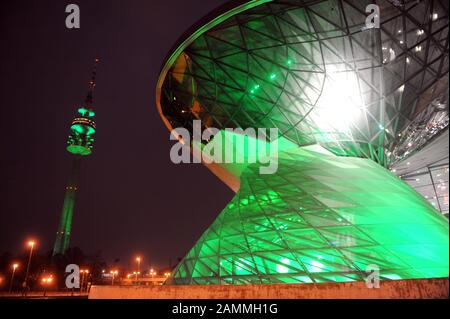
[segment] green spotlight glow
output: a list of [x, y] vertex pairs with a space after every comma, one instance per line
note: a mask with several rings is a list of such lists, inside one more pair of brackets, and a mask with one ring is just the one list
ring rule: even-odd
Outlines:
[[447, 277], [449, 272], [448, 255], [448, 221], [437, 212], [422, 196], [392, 173], [370, 160], [366, 159], [335, 156], [318, 146], [301, 148], [295, 147], [280, 151], [278, 173], [271, 175], [260, 175], [258, 164], [249, 164], [240, 175], [240, 190], [174, 271], [173, 284], [235, 284], [335, 282], [364, 281], [367, 275], [364, 271], [368, 265], [375, 264], [380, 267], [380, 278], [388, 280]]
[[79, 134], [82, 134], [91, 135], [95, 133], [95, 129], [93, 127], [86, 125], [79, 124], [75, 124], [71, 126], [71, 129]]
[[91, 154], [92, 152], [92, 151], [88, 146], [78, 145], [74, 145], [72, 144], [67, 147], [67, 151], [73, 154], [78, 155], [86, 156]]
[[86, 108], [83, 107], [78, 109], [78, 113], [82, 115], [82, 116], [93, 117], [95, 116], [95, 112]]

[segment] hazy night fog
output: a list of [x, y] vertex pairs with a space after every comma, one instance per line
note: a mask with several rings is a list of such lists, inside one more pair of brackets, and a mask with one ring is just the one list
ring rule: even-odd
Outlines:
[[[0, 49], [1, 136], [0, 254], [8, 251], [15, 254], [25, 251], [24, 241], [32, 236], [39, 242], [37, 247], [42, 253], [52, 249], [59, 220], [70, 166], [70, 155], [65, 149], [70, 123], [78, 107], [84, 100], [94, 59], [100, 57], [94, 103], [96, 113], [97, 131], [93, 154], [84, 160], [75, 207], [71, 246], [78, 246], [88, 254], [100, 251], [108, 263], [117, 258], [126, 266], [137, 253], [143, 256], [145, 265], [167, 266], [170, 258], [173, 264], [186, 253], [232, 197], [233, 193], [203, 165], [175, 165], [170, 161], [169, 152], [172, 142], [155, 106], [155, 85], [164, 59], [177, 40], [188, 28], [226, 0], [88, 0], [63, 1], [57, 0], [2, 2], [0, 10]], [[72, 2], [80, 6], [81, 13], [81, 29], [67, 29], [65, 25], [65, 7]]]

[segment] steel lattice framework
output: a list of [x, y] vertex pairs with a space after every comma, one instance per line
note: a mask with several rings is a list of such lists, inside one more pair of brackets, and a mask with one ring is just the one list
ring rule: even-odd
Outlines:
[[[394, 161], [402, 159], [424, 143], [414, 143], [414, 148], [407, 147], [414, 132], [403, 134], [415, 117], [433, 101], [446, 103], [448, 99], [448, 1], [408, 1], [403, 5], [396, 6], [393, 1], [380, 1], [381, 24], [379, 29], [365, 29], [365, 8], [371, 1], [298, 1], [255, 1], [265, 3], [230, 17], [199, 36], [178, 56], [164, 83], [161, 102], [163, 115], [175, 126], [189, 127], [194, 119], [202, 119], [205, 125], [219, 128], [234, 127], [277, 127], [285, 137], [301, 145], [319, 143], [336, 154], [370, 158], [385, 166]], [[433, 124], [431, 137], [448, 124], [448, 110], [445, 118]]]
[[296, 148], [279, 153], [280, 170], [274, 175], [260, 175], [258, 165], [252, 164], [241, 174], [241, 187], [236, 195], [190, 251], [174, 272], [172, 284], [227, 284], [296, 283], [363, 281], [367, 276], [366, 270], [374, 264], [380, 271], [380, 278], [388, 280], [439, 277], [448, 276], [448, 222], [434, 210], [427, 201], [395, 176], [372, 161], [363, 159], [338, 157], [316, 146], [304, 148]]
[[[448, 126], [448, 2], [436, 0], [410, 1], [374, 1], [380, 7], [380, 28], [368, 28], [366, 8], [373, 1], [327, 0], [254, 0], [217, 12], [194, 29], [169, 56], [159, 78], [157, 89], [157, 105], [163, 120], [168, 128], [183, 127], [192, 129], [193, 120], [202, 119], [203, 128], [279, 128], [283, 140], [296, 145], [281, 152], [278, 173], [266, 176], [257, 174], [258, 165], [249, 165], [238, 173], [230, 165], [221, 167], [240, 181], [237, 194], [178, 266], [170, 282], [177, 284], [194, 284], [311, 282], [364, 280], [367, 265], [376, 264], [385, 279], [448, 277], [448, 221], [441, 216], [416, 192], [385, 169], [418, 151]], [[227, 183], [228, 179], [207, 166]]]

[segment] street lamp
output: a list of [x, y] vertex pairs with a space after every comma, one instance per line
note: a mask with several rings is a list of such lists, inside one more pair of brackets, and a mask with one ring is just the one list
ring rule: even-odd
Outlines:
[[10, 285], [9, 289], [9, 293], [13, 292], [12, 291], [12, 289], [14, 278], [14, 277], [16, 270], [17, 269], [19, 265], [16, 263], [15, 262], [12, 266], [12, 272]]
[[85, 271], [86, 277], [86, 282], [85, 287], [86, 285], [85, 289], [86, 293], [88, 291], [89, 279], [89, 270], [86, 269]]
[[118, 271], [116, 270], [112, 271], [110, 271], [110, 273], [112, 276], [112, 285], [114, 285], [115, 274], [116, 276], [118, 273]]
[[84, 272], [84, 270], [82, 269], [80, 269], [81, 278], [80, 283], [80, 292], [81, 292], [83, 284]]
[[27, 287], [27, 282], [28, 278], [29, 270], [30, 265], [33, 251], [35, 244], [36, 243], [32, 240], [31, 239], [28, 243], [29, 248], [30, 246], [30, 250], [29, 257], [27, 267], [24, 281], [22, 285], [25, 290], [26, 290], [28, 286]]
[[[84, 291], [83, 290], [83, 289], [85, 278], [88, 279], [89, 270], [85, 269], [87, 270], [80, 270], [81, 275], [81, 279], [80, 292]], [[86, 289], [87, 287], [87, 281], [86, 283]]]
[[136, 259], [137, 263], [137, 271], [139, 275], [140, 272], [140, 267], [141, 257], [138, 256]]
[[53, 276], [51, 275], [47, 276], [49, 277], [43, 277], [41, 281], [43, 286], [44, 286], [44, 297], [46, 297], [47, 287], [52, 284], [53, 280]]

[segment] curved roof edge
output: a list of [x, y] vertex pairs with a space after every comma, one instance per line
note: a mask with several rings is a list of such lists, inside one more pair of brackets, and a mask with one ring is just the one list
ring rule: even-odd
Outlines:
[[224, 4], [206, 15], [191, 27], [177, 40], [175, 44], [170, 50], [164, 61], [158, 77], [156, 89], [156, 103], [157, 109], [164, 123], [170, 132], [173, 128], [163, 114], [160, 102], [162, 86], [168, 71], [175, 61], [178, 56], [195, 40], [204, 33], [229, 18], [248, 9], [258, 6], [265, 3], [272, 2], [273, 0], [235, 0]]

